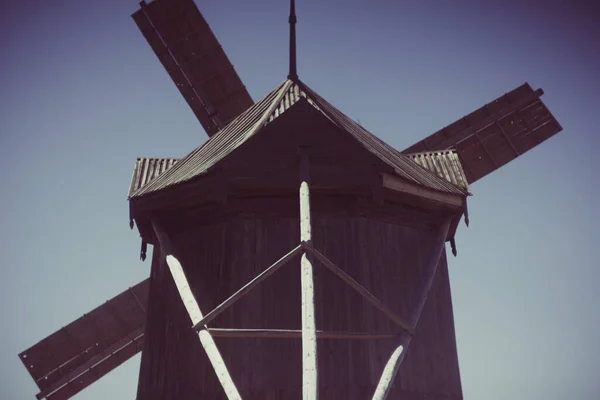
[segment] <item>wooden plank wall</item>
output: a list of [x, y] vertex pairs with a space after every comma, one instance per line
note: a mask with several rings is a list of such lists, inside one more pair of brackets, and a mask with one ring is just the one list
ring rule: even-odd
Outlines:
[[[407, 315], [410, 299], [416, 299], [415, 288], [420, 268], [432, 243], [431, 227], [426, 224], [398, 223], [355, 215], [331, 216], [314, 213], [313, 218], [313, 238], [315, 246], [400, 315]], [[173, 238], [175, 247], [201, 308], [208, 312], [277, 259], [299, 243], [299, 218], [288, 215], [283, 216], [231, 218], [226, 221], [185, 230]], [[224, 398], [221, 388], [197, 339], [159, 250], [154, 250], [147, 326], [137, 400], [171, 399]], [[446, 259], [444, 253], [436, 280], [414, 339], [391, 392], [390, 399], [462, 399]], [[244, 399], [301, 399], [301, 340], [285, 339], [242, 339], [216, 338], [217, 344]], [[394, 341], [344, 341], [319, 339], [319, 381], [321, 397], [330, 400], [367, 399], [371, 397], [381, 371], [394, 346]], [[211, 323], [210, 327], [243, 328], [300, 329], [300, 281], [299, 258], [267, 280]], [[317, 330], [388, 331], [395, 329], [394, 325], [330, 272], [316, 263], [315, 276]]]

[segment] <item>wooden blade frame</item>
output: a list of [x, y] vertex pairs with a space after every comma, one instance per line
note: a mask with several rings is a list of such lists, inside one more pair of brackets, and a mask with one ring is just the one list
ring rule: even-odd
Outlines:
[[529, 84], [525, 84], [487, 104], [403, 151], [406, 154], [455, 149], [458, 154], [469, 184], [478, 180], [525, 153], [562, 130], [561, 126], [540, 99], [544, 93], [542, 89], [533, 90]]
[[132, 17], [149, 44], [209, 136], [212, 136], [239, 115], [253, 105], [253, 101], [215, 36], [192, 0], [178, 0], [160, 1], [142, 2], [140, 10], [134, 13]]
[[[310, 167], [307, 155], [301, 150], [300, 155], [300, 181], [299, 190], [301, 243], [270, 266], [205, 316], [204, 317], [187, 281], [183, 268], [173, 253], [173, 248], [168, 235], [161, 227], [160, 223], [153, 221], [154, 230], [182, 300], [193, 324], [192, 329], [198, 332], [200, 341], [229, 400], [241, 400], [241, 397], [217, 348], [213, 337], [238, 338], [289, 338], [302, 340], [303, 365], [302, 388], [303, 400], [318, 400], [317, 339], [352, 340], [381, 339], [398, 339], [398, 345], [385, 367], [372, 399], [383, 400], [387, 398], [392, 383], [412, 338], [433, 282], [450, 224], [450, 218], [446, 219], [437, 232], [434, 251], [430, 254], [424, 269], [424, 279], [418, 292], [419, 298], [410, 315], [409, 321], [405, 321], [396, 315], [372, 294], [315, 248], [312, 244], [310, 202]], [[302, 330], [248, 329], [224, 329], [206, 327], [210, 322], [266, 279], [297, 256], [301, 256], [301, 290]], [[315, 329], [313, 263], [314, 257], [361, 295], [361, 296], [391, 319], [400, 329], [398, 333], [358, 332], [325, 332]]]
[[70, 398], [129, 359], [140, 351], [143, 343], [146, 314], [145, 307], [147, 302], [149, 278], [128, 289], [19, 354], [21, 360], [41, 391], [36, 395], [37, 399], [61, 400]]

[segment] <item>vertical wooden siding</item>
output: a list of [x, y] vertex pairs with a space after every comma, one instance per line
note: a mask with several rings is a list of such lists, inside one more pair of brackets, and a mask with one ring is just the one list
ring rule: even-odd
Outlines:
[[[425, 224], [411, 226], [356, 216], [335, 217], [316, 214], [313, 220], [314, 245], [400, 315], [406, 315], [413, 299], [420, 268], [430, 250], [432, 233]], [[299, 225], [296, 217], [246, 217], [188, 230], [174, 238], [176, 249], [202, 310], [209, 311], [299, 242]], [[154, 251], [148, 321], [140, 375], [138, 399], [223, 399], [222, 390], [193, 331], [160, 252]], [[445, 253], [440, 261], [439, 272], [414, 339], [399, 373], [390, 399], [462, 399]], [[291, 339], [236, 339], [216, 338], [219, 348], [244, 399], [299, 399], [301, 395], [301, 360], [300, 341]], [[321, 397], [332, 400], [367, 399], [371, 397], [379, 375], [395, 343], [391, 341], [357, 341], [319, 340], [319, 380]], [[300, 329], [300, 296], [299, 261], [295, 260], [267, 280], [211, 323], [210, 327]], [[390, 331], [396, 327], [336, 277], [317, 264], [315, 281], [317, 330]]]

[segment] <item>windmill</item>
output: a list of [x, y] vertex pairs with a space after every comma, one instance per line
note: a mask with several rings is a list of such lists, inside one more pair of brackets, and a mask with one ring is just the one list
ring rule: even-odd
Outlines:
[[129, 194], [132, 218], [142, 238], [141, 258], [145, 258], [147, 243], [154, 244], [151, 278], [129, 289], [19, 355], [40, 389], [37, 398], [67, 399], [142, 350], [138, 399], [196, 396], [240, 398], [316, 398], [318, 387], [323, 398], [378, 398], [443, 394], [448, 398], [462, 398], [459, 378], [444, 241], [453, 241], [461, 217], [468, 221], [466, 202], [468, 186], [562, 130], [540, 99], [543, 92], [524, 84], [400, 153], [385, 144], [336, 109], [300, 80], [295, 69], [294, 13], [291, 18], [289, 78], [255, 105], [192, 0], [143, 2], [133, 18], [211, 139], [182, 159], [137, 159]]

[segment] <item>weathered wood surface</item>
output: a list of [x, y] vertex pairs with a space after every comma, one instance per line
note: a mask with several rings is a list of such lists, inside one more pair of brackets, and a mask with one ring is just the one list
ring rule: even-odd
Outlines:
[[[438, 228], [433, 245], [423, 269], [423, 274], [418, 285], [419, 289], [416, 300], [410, 313], [408, 318], [411, 327], [409, 332], [414, 332], [417, 326], [422, 312], [424, 308], [438, 268], [441, 255], [444, 250], [444, 245], [451, 222], [451, 218], [447, 218], [443, 224]], [[391, 355], [383, 371], [372, 400], [386, 400], [390, 392], [392, 384], [410, 344], [413, 335], [403, 335], [398, 346]]]
[[414, 183], [402, 179], [393, 175], [384, 173], [382, 174], [383, 180], [383, 187], [397, 192], [404, 193], [444, 204], [451, 207], [461, 207], [463, 203], [463, 197], [459, 195], [439, 192], [431, 189], [425, 188]]
[[459, 156], [469, 184], [475, 182], [523, 154], [561, 131], [562, 127], [544, 104], [540, 97], [543, 93], [542, 89], [533, 90], [528, 83], [521, 86], [489, 103], [406, 149], [402, 153], [410, 153], [454, 148]]
[[213, 136], [216, 132], [252, 105], [252, 100], [224, 51], [193, 1], [189, 0], [166, 2], [141, 2], [139, 10], [133, 13], [132, 17], [160, 61], [165, 68], [209, 136]]
[[193, 329], [197, 331], [204, 328], [204, 326], [210, 322], [241, 298], [260, 283], [276, 272], [280, 268], [296, 256], [302, 252], [302, 247], [299, 245], [293, 249], [278, 260], [274, 264], [270, 266], [241, 288], [221, 304], [211, 311], [193, 326]]
[[[356, 215], [327, 216], [319, 212], [319, 199], [312, 198], [312, 244], [402, 318], [408, 318], [416, 295], [416, 284], [423, 273], [422, 268], [436, 240], [431, 222], [401, 221]], [[177, 252], [196, 298], [203, 309], [210, 310], [218, 305], [300, 241], [299, 211], [296, 215], [235, 218], [187, 229], [173, 238]], [[138, 399], [201, 398], [223, 398], [222, 389], [193, 330], [162, 256], [154, 251], [145, 348], [140, 369]], [[444, 252], [414, 339], [390, 391], [390, 399], [414, 399], [453, 400], [462, 398], [459, 374], [446, 259]], [[215, 340], [243, 399], [302, 399], [302, 353], [300, 340], [216, 337]], [[394, 340], [319, 340], [319, 395], [329, 400], [371, 399], [385, 363], [396, 346]], [[297, 259], [276, 273], [214, 320], [212, 326], [224, 329], [266, 329], [301, 330], [301, 286], [298, 277], [301, 262]], [[316, 326], [322, 331], [397, 333], [397, 326], [365, 300], [343, 281], [315, 262], [315, 308]]]
[[[298, 147], [310, 148], [311, 166], [311, 192], [318, 190], [330, 190], [352, 196], [356, 199], [362, 195], [372, 197], [375, 174], [384, 173], [395, 174], [395, 170], [361, 145], [349, 135], [341, 130], [307, 102], [298, 102], [286, 112], [286, 118], [277, 118], [266, 126], [260, 134], [245, 143], [242, 150], [233, 152], [215, 168], [193, 180], [160, 192], [132, 199], [132, 215], [143, 239], [152, 244], [155, 237], [148, 221], [156, 216], [157, 212], [169, 210], [179, 212], [186, 208], [218, 202], [221, 197], [223, 179], [228, 179], [228, 200], [241, 197], [259, 196], [266, 198], [290, 195], [295, 201], [294, 209], [297, 214], [298, 174]], [[404, 197], [414, 197], [416, 205], [424, 206], [423, 197], [403, 193]]]
[[[192, 324], [196, 324], [204, 317], [191, 289], [187, 278], [180, 262], [174, 253], [170, 238], [161, 228], [161, 227], [153, 222], [154, 229], [167, 264], [181, 300], [184, 305]], [[220, 353], [210, 333], [205, 329], [198, 331], [198, 336], [212, 367], [220, 382], [228, 400], [241, 400], [241, 397], [232, 379]]]
[[414, 334], [414, 328], [410, 326], [401, 318], [392, 311], [371, 293], [350, 276], [333, 263], [324, 255], [312, 246], [308, 244], [303, 243], [303, 247], [311, 254], [315, 255], [318, 260], [326, 267], [339, 277], [351, 287], [357, 291], [363, 298], [377, 308], [403, 329], [410, 333], [411, 335]]
[[[255, 208], [263, 207], [263, 213], [272, 214], [276, 208], [280, 212], [279, 202], [269, 201], [276, 198], [285, 201], [290, 199], [295, 203], [292, 208], [297, 218], [297, 166], [297, 147], [310, 148], [311, 164], [311, 195], [330, 195], [346, 203], [368, 200], [371, 204], [376, 203], [385, 207], [388, 202], [406, 202], [411, 198], [410, 208], [429, 211], [441, 209], [439, 201], [427, 201], [414, 193], [399, 192], [382, 188], [381, 173], [396, 174], [395, 170], [361, 145], [319, 113], [314, 107], [305, 102], [299, 102], [286, 112], [286, 118], [277, 118], [266, 126], [260, 134], [245, 143], [244, 148], [233, 152], [215, 166], [209, 168], [205, 174], [190, 181], [161, 192], [131, 199], [131, 213], [144, 241], [153, 244], [157, 243], [149, 220], [161, 216], [178, 230], [177, 224], [190, 218], [189, 210], [193, 208], [204, 208], [205, 212], [196, 214], [206, 223], [220, 221], [242, 212], [250, 215], [254, 211], [244, 204], [240, 206], [239, 201], [250, 198], [262, 204], [254, 204]], [[334, 203], [334, 213], [342, 212], [347, 208], [347, 204]]]
[[[240, 338], [268, 338], [291, 339], [302, 339], [302, 330], [268, 329], [236, 329], [208, 328], [209, 331], [213, 337]], [[400, 334], [396, 333], [358, 332], [346, 332], [324, 331], [316, 330], [316, 339], [354, 340], [392, 339], [398, 338]]]
[[140, 351], [142, 346], [144, 325], [146, 318], [145, 309], [140, 305], [147, 301], [149, 281], [145, 280], [134, 287], [124, 291], [20, 353], [19, 357], [40, 390], [35, 396], [39, 399], [52, 397], [57, 400], [73, 396], [105, 375]]
[[132, 333], [101, 353], [97, 355], [75, 370], [71, 372], [67, 378], [61, 382], [57, 382], [55, 385], [36, 395], [38, 399], [45, 398], [49, 400], [62, 400], [69, 399], [110, 372], [114, 369], [128, 360], [140, 351], [143, 343], [143, 326], [136, 331]]

